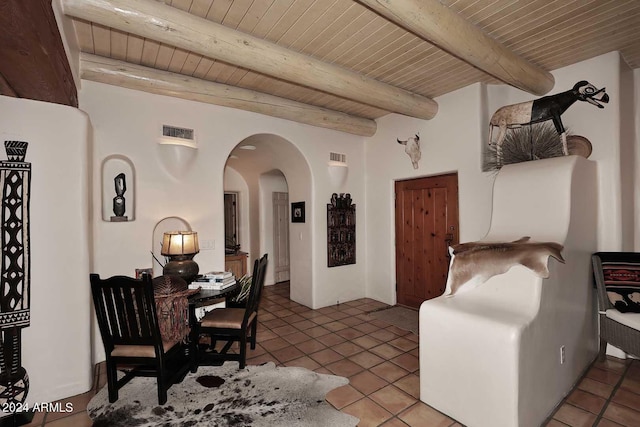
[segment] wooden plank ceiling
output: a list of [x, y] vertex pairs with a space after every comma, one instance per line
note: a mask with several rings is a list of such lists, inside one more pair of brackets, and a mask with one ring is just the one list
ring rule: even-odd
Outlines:
[[[161, 0], [155, 3], [159, 7], [166, 5], [293, 51], [426, 98], [433, 98], [476, 82], [501, 83], [497, 79], [439, 48], [365, 6], [370, 0]], [[517, 55], [544, 70], [551, 71], [617, 49], [631, 68], [640, 67], [640, 0], [440, 0], [442, 4]], [[178, 47], [171, 43], [110, 28], [87, 19], [74, 18], [74, 25], [82, 52], [157, 70], [187, 76], [195, 80], [233, 86], [366, 120], [377, 119], [391, 111], [378, 104], [364, 103], [306, 85], [285, 80], [282, 76], [271, 76]], [[410, 0], [396, 0], [396, 4], [411, 3]], [[551, 93], [569, 89], [552, 88]], [[74, 0], [63, 0], [63, 10], [67, 4]], [[457, 29], [451, 29], [453, 38]]]

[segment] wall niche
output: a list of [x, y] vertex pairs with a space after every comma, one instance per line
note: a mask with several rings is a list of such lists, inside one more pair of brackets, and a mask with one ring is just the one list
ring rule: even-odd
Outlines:
[[120, 155], [113, 155], [104, 159], [102, 163], [102, 220], [109, 222], [126, 222], [135, 220], [135, 169], [131, 160], [124, 156]]
[[348, 193], [333, 193], [331, 199], [331, 203], [327, 204], [327, 225], [328, 267], [334, 267], [356, 263], [356, 205], [352, 203], [351, 195]]

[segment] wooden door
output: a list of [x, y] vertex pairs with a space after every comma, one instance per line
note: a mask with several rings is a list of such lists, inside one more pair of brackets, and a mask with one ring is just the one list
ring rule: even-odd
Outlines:
[[289, 261], [290, 257], [289, 250], [289, 212], [288, 193], [282, 192], [273, 192], [273, 214], [274, 232], [273, 236], [274, 254], [274, 258], [273, 262], [274, 268], [274, 279], [275, 283], [289, 280], [290, 274]]
[[396, 282], [397, 304], [417, 308], [423, 301], [439, 296], [444, 292], [449, 264], [448, 245], [458, 243], [458, 194], [457, 173], [438, 176], [400, 181], [395, 184], [395, 200], [396, 260]]

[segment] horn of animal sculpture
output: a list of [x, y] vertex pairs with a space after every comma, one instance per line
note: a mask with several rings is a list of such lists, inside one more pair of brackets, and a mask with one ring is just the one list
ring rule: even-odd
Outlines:
[[493, 143], [492, 139], [494, 127], [498, 127], [499, 131], [495, 144], [498, 164], [502, 164], [502, 146], [507, 130], [536, 123], [552, 120], [557, 132], [561, 136], [564, 156], [568, 154], [566, 131], [560, 116], [572, 105], [577, 101], [584, 101], [601, 108], [605, 107], [600, 103], [609, 103], [609, 97], [604, 88], [598, 89], [587, 81], [583, 80], [575, 84], [571, 90], [553, 95], [542, 97], [532, 101], [505, 106], [498, 109], [493, 115], [490, 121], [489, 144]]
[[528, 236], [512, 242], [473, 242], [454, 245], [449, 248], [451, 256], [450, 267], [446, 285], [445, 296], [451, 296], [461, 289], [469, 290], [479, 285], [495, 275], [503, 274], [515, 265], [522, 265], [530, 270], [540, 277], [549, 278], [548, 257], [550, 256], [563, 263], [565, 262], [561, 252], [564, 246], [554, 242], [531, 242]]

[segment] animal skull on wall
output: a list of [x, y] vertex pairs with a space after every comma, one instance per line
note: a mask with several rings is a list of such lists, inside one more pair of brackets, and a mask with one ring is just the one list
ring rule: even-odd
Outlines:
[[409, 156], [411, 160], [414, 169], [418, 169], [418, 162], [421, 158], [421, 153], [419, 133], [416, 133], [413, 137], [403, 141], [396, 139], [399, 144], [405, 145], [405, 151]]

